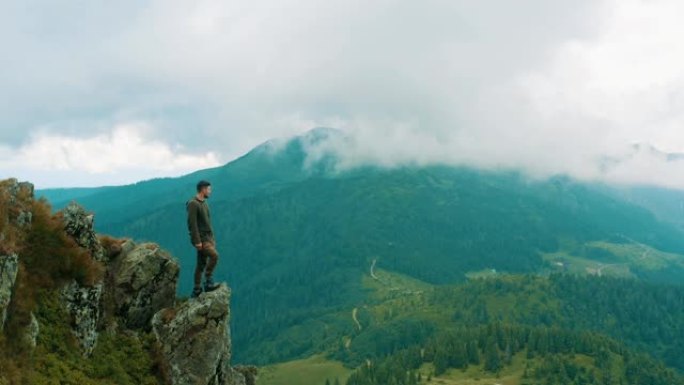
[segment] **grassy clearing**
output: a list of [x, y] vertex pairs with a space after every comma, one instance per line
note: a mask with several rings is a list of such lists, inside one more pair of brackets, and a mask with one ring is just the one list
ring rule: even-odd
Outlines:
[[673, 266], [684, 267], [684, 257], [678, 254], [666, 253], [637, 242], [619, 244], [607, 242], [589, 242], [586, 246], [595, 249], [605, 250], [613, 260], [607, 261], [598, 260], [585, 256], [576, 255], [566, 250], [541, 255], [545, 260], [549, 262], [553, 270], [562, 271], [579, 274], [605, 275], [618, 277], [635, 278], [634, 269], [649, 270], [658, 270]]
[[305, 359], [296, 360], [264, 367], [260, 368], [259, 378], [257, 382], [260, 385], [324, 385], [328, 378], [331, 384], [334, 383], [335, 378], [339, 379], [340, 384], [344, 384], [351, 373], [351, 369], [345, 368], [340, 362], [329, 360], [321, 355], [316, 355]]

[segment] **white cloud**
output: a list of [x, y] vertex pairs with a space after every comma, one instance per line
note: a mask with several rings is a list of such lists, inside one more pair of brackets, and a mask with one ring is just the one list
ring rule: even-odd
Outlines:
[[[110, 132], [91, 136], [80, 137], [52, 134], [34, 134], [27, 143], [16, 149], [4, 148], [0, 153], [0, 173], [32, 180], [31, 176], [38, 175], [43, 178], [47, 175], [53, 176], [47, 184], [56, 186], [63, 185], [94, 185], [104, 180], [112, 180], [108, 183], [131, 183], [144, 178], [181, 175], [198, 169], [216, 166], [220, 164], [218, 156], [212, 152], [194, 154], [179, 146], [173, 146], [157, 140], [150, 140], [145, 137], [145, 132], [150, 130], [149, 126], [141, 123], [123, 123], [113, 127]], [[61, 179], [70, 175], [70, 179]]]
[[[229, 160], [268, 138], [288, 136], [320, 125], [344, 128], [354, 138], [343, 146], [346, 167], [369, 161], [386, 165], [440, 162], [471, 164], [484, 167], [521, 167], [537, 175], [568, 173], [581, 178], [665, 184], [684, 187], [684, 176], [672, 169], [674, 163], [630, 157], [635, 164], [623, 169], [602, 167], [602, 158], [621, 156], [634, 143], [650, 143], [665, 151], [684, 151], [684, 48], [678, 41], [684, 30], [678, 18], [684, 6], [676, 0], [480, 1], [475, 2], [388, 0], [365, 2], [354, 0], [260, 0], [245, 2], [163, 0], [78, 4], [30, 0], [0, 3], [0, 45], [7, 48], [0, 79], [0, 140], [15, 150], [26, 143], [29, 135], [66, 138], [111, 137], [109, 121], [150, 121], [145, 135], [172, 149], [175, 143], [187, 144], [187, 154], [214, 152]], [[114, 161], [88, 166], [95, 170], [114, 167], [150, 169], [142, 164], [118, 165]], [[73, 165], [74, 159], [50, 152], [54, 165]]]
[[[426, 115], [415, 115], [413, 120], [352, 120], [345, 123], [352, 139], [318, 144], [310, 151], [314, 159], [331, 150], [343, 156], [342, 167], [352, 167], [361, 163], [374, 163], [379, 165], [442, 163], [469, 164], [489, 168], [521, 168], [539, 177], [565, 173], [582, 179], [607, 181], [613, 183], [647, 183], [684, 189], [684, 162], [668, 159], [662, 152], [643, 150], [652, 146], [664, 152], [684, 152], [684, 48], [679, 41], [684, 29], [677, 17], [684, 12], [684, 3], [669, 0], [641, 1], [614, 1], [610, 0], [593, 10], [597, 22], [593, 35], [560, 39], [535, 66], [524, 67], [492, 83], [480, 78], [468, 99], [460, 99], [457, 91], [443, 93], [440, 100], [430, 99], [436, 108], [442, 106], [443, 115], [429, 114], [436, 120], [426, 122]], [[475, 76], [490, 76], [491, 72], [474, 69], [468, 71]], [[632, 145], [636, 143], [646, 144], [636, 151]], [[432, 80], [445, 80], [444, 73]], [[456, 83], [446, 81], [446, 85], [456, 88]]]

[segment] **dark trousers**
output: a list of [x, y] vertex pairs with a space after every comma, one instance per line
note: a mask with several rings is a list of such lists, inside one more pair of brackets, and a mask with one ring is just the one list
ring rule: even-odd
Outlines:
[[197, 262], [194, 277], [194, 281], [195, 287], [199, 287], [201, 283], [202, 273], [204, 273], [207, 278], [211, 278], [217, 263], [219, 255], [216, 250], [214, 240], [203, 241], [201, 250], [197, 250]]

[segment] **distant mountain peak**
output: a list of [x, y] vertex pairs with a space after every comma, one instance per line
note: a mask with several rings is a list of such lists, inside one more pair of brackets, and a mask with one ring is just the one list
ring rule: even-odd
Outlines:
[[336, 128], [324, 127], [316, 127], [297, 137], [303, 139], [314, 142], [324, 141], [324, 140], [340, 138], [345, 137], [345, 133], [341, 130]]

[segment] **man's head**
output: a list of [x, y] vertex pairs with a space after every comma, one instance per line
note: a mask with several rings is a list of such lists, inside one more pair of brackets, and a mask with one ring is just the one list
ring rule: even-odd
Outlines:
[[202, 197], [205, 198], [209, 198], [211, 194], [211, 183], [205, 180], [202, 180], [197, 183], [197, 194]]

